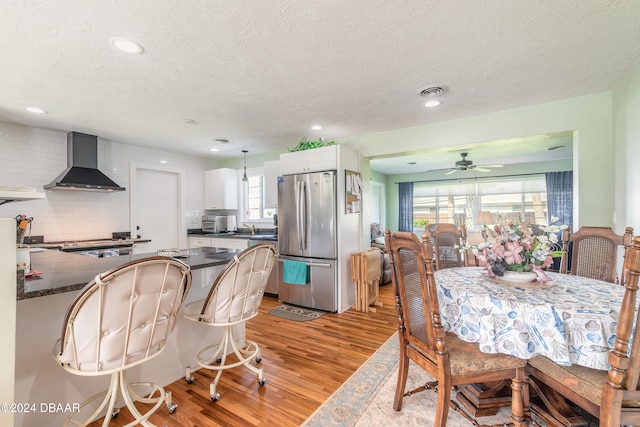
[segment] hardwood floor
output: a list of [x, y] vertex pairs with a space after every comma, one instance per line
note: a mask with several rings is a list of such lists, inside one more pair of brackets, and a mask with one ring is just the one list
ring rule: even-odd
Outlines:
[[[179, 427], [212, 426], [298, 426], [305, 420], [383, 343], [397, 330], [397, 322], [392, 283], [380, 286], [380, 300], [384, 305], [375, 312], [363, 313], [351, 309], [342, 314], [329, 313], [313, 321], [295, 322], [269, 315], [268, 311], [279, 304], [276, 298], [265, 297], [261, 306], [259, 315], [247, 323], [247, 338], [255, 341], [261, 346], [266, 386], [258, 387], [256, 375], [244, 367], [238, 367], [224, 372], [217, 387], [222, 399], [214, 403], [209, 399], [209, 384], [216, 373], [202, 369], [194, 374], [195, 380], [190, 386], [182, 379], [164, 388], [172, 391], [174, 401], [180, 406], [174, 414], [169, 414], [164, 405], [149, 420], [159, 426], [165, 425]], [[123, 409], [118, 417], [112, 421], [111, 426], [121, 426], [133, 420], [127, 410]], [[100, 422], [94, 422], [90, 426], [100, 426]]]

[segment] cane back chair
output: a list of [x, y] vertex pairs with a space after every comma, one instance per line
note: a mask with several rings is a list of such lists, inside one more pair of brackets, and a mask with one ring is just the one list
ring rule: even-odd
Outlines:
[[422, 243], [412, 232], [391, 232], [386, 229], [385, 236], [386, 249], [390, 254], [399, 325], [400, 357], [398, 379], [393, 407], [396, 412], [401, 410], [404, 397], [416, 391], [405, 393], [409, 362], [413, 361], [437, 380], [425, 385], [424, 389], [437, 387], [438, 398], [434, 426], [446, 426], [450, 402], [470, 420], [476, 421], [451, 400], [451, 387], [461, 385], [512, 379], [512, 421], [519, 426], [527, 425], [528, 409], [523, 404], [528, 401], [528, 388], [524, 370], [526, 360], [503, 354], [487, 354], [480, 352], [477, 344], [464, 342], [455, 335], [444, 331], [440, 318], [440, 311], [432, 262], [433, 250], [426, 233], [422, 235]]
[[[216, 390], [218, 382], [224, 370], [243, 365], [257, 374], [259, 386], [263, 386], [266, 382], [263, 376], [263, 368], [251, 365], [253, 359], [258, 365], [261, 361], [261, 352], [257, 343], [244, 338], [244, 328], [244, 323], [257, 315], [268, 279], [277, 256], [277, 251], [273, 246], [266, 244], [257, 244], [237, 254], [216, 279], [206, 299], [186, 305], [184, 313], [185, 318], [212, 327], [219, 327], [223, 329], [222, 341], [210, 344], [201, 349], [196, 356], [196, 362], [200, 367], [217, 371], [215, 378], [210, 384], [210, 398], [214, 402], [220, 399], [220, 393]], [[185, 379], [190, 385], [194, 380], [191, 367], [187, 366]], [[235, 356], [228, 361], [231, 351]]]
[[[171, 414], [178, 406], [171, 401], [171, 393], [159, 385], [149, 382], [128, 383], [126, 376], [127, 370], [159, 355], [165, 347], [167, 339], [175, 326], [178, 312], [191, 285], [191, 272], [189, 266], [178, 260], [167, 257], [149, 257], [127, 263], [99, 275], [82, 290], [70, 306], [66, 314], [61, 337], [54, 346], [53, 357], [65, 370], [76, 375], [89, 376], [111, 375], [111, 381], [108, 390], [91, 397], [80, 405], [81, 410], [97, 399], [104, 397], [96, 410], [83, 422], [73, 418], [80, 417], [80, 413], [68, 415], [65, 425], [85, 425], [105, 414], [103, 426], [107, 425], [120, 411], [115, 407], [120, 395], [135, 419], [130, 425], [154, 426], [146, 420], [165, 402]], [[155, 405], [144, 414], [134, 405], [135, 401]], [[146, 390], [143, 394], [137, 394], [133, 388]]]
[[[616, 279], [617, 248], [621, 245], [625, 248], [631, 244], [633, 228], [627, 227], [623, 236], [615, 234], [610, 227], [596, 227], [586, 226], [580, 228], [577, 232], [571, 233], [569, 229], [564, 230], [562, 235], [563, 247], [563, 255], [561, 259], [560, 272], [601, 280], [614, 283]], [[571, 262], [569, 267], [569, 257], [571, 257]], [[571, 244], [571, 249], [569, 252], [569, 244]]]
[[576, 365], [560, 366], [544, 356], [537, 356], [529, 361], [527, 369], [531, 375], [532, 385], [541, 400], [531, 407], [546, 421], [548, 426], [577, 425], [585, 419], [575, 417], [565, 398], [599, 419], [599, 425], [605, 427], [616, 427], [620, 425], [640, 425], [640, 391], [638, 384], [640, 369], [640, 345], [632, 345], [640, 342], [640, 317], [636, 318], [638, 282], [640, 274], [640, 236], [636, 236], [631, 246], [627, 249], [624, 264], [623, 285], [625, 290], [618, 317], [615, 340], [609, 355], [610, 370], [606, 371]]
[[444, 223], [436, 224], [433, 229], [427, 228], [427, 232], [433, 244], [433, 249], [435, 253], [435, 269], [438, 270], [446, 268], [459, 267], [465, 266], [467, 258], [466, 253], [463, 255], [459, 249], [465, 246], [467, 237], [466, 225], [462, 224], [459, 228], [452, 224]]

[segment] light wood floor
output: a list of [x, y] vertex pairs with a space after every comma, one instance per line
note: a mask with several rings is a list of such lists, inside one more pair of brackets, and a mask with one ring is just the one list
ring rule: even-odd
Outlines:
[[[351, 309], [342, 314], [327, 314], [316, 320], [304, 322], [295, 322], [269, 315], [268, 311], [279, 304], [276, 298], [265, 297], [261, 306], [259, 315], [247, 323], [247, 338], [256, 341], [261, 347], [266, 385], [258, 387], [256, 375], [244, 367], [238, 367], [224, 372], [217, 387], [222, 399], [214, 403], [209, 399], [209, 384], [214, 376], [212, 371], [201, 370], [195, 373], [195, 380], [190, 386], [182, 379], [165, 388], [173, 392], [173, 399], [180, 406], [172, 416], [163, 405], [151, 419], [154, 424], [181, 427], [210, 426], [298, 426], [305, 420], [383, 343], [397, 330], [397, 320], [392, 283], [380, 286], [380, 300], [383, 304], [376, 312], [362, 313]], [[132, 420], [127, 410], [123, 409], [121, 413], [110, 425], [121, 426]], [[100, 422], [94, 422], [90, 426], [100, 426]]]

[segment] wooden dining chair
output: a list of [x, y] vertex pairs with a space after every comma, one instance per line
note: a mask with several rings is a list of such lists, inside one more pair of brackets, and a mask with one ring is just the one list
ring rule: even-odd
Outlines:
[[438, 270], [446, 268], [459, 267], [466, 266], [465, 262], [469, 257], [460, 253], [460, 247], [464, 247], [466, 243], [467, 235], [466, 225], [462, 224], [459, 228], [453, 224], [441, 223], [435, 225], [434, 229], [426, 228], [430, 240], [432, 241], [435, 255], [435, 269]]
[[627, 227], [623, 235], [616, 235], [610, 227], [598, 227], [586, 226], [580, 228], [577, 232], [571, 233], [569, 229], [564, 230], [562, 235], [563, 249], [563, 255], [561, 259], [560, 268], [560, 273], [582, 276], [615, 283], [616, 279], [617, 250], [618, 246], [628, 247], [631, 243], [633, 232], [633, 227]]
[[593, 369], [578, 365], [560, 366], [544, 356], [537, 356], [529, 361], [527, 369], [531, 377], [532, 388], [536, 391], [538, 398], [532, 401], [532, 409], [546, 421], [549, 426], [565, 426], [576, 425], [583, 420], [575, 418], [565, 398], [599, 419], [599, 425], [605, 427], [624, 425], [640, 425], [640, 391], [638, 384], [640, 369], [640, 345], [633, 345], [629, 353], [630, 342], [640, 343], [640, 321], [634, 317], [637, 304], [638, 281], [640, 274], [640, 236], [635, 236], [631, 247], [627, 248], [624, 265], [624, 296], [621, 304], [613, 347], [609, 354], [610, 369], [606, 371]]
[[450, 401], [468, 420], [476, 421], [451, 399], [451, 387], [460, 385], [512, 379], [512, 422], [518, 426], [527, 425], [528, 409], [523, 404], [528, 401], [528, 386], [524, 368], [527, 361], [504, 354], [487, 354], [480, 352], [477, 344], [465, 342], [453, 334], [445, 332], [441, 323], [439, 305], [433, 267], [433, 249], [426, 232], [422, 236], [421, 242], [413, 232], [391, 232], [386, 230], [385, 237], [386, 248], [390, 255], [394, 288], [399, 325], [400, 355], [399, 370], [393, 407], [396, 412], [401, 410], [404, 397], [417, 391], [405, 392], [410, 359], [436, 380], [420, 389], [437, 388], [438, 398], [434, 426], [446, 426]]

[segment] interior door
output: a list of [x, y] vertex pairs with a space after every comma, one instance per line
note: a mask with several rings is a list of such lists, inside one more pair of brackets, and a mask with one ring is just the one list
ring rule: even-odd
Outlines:
[[132, 237], [139, 235], [145, 239], [150, 239], [149, 252], [154, 252], [160, 249], [175, 248], [187, 248], [184, 200], [184, 171], [137, 165], [132, 165], [132, 175], [136, 178], [131, 180], [131, 231]]

